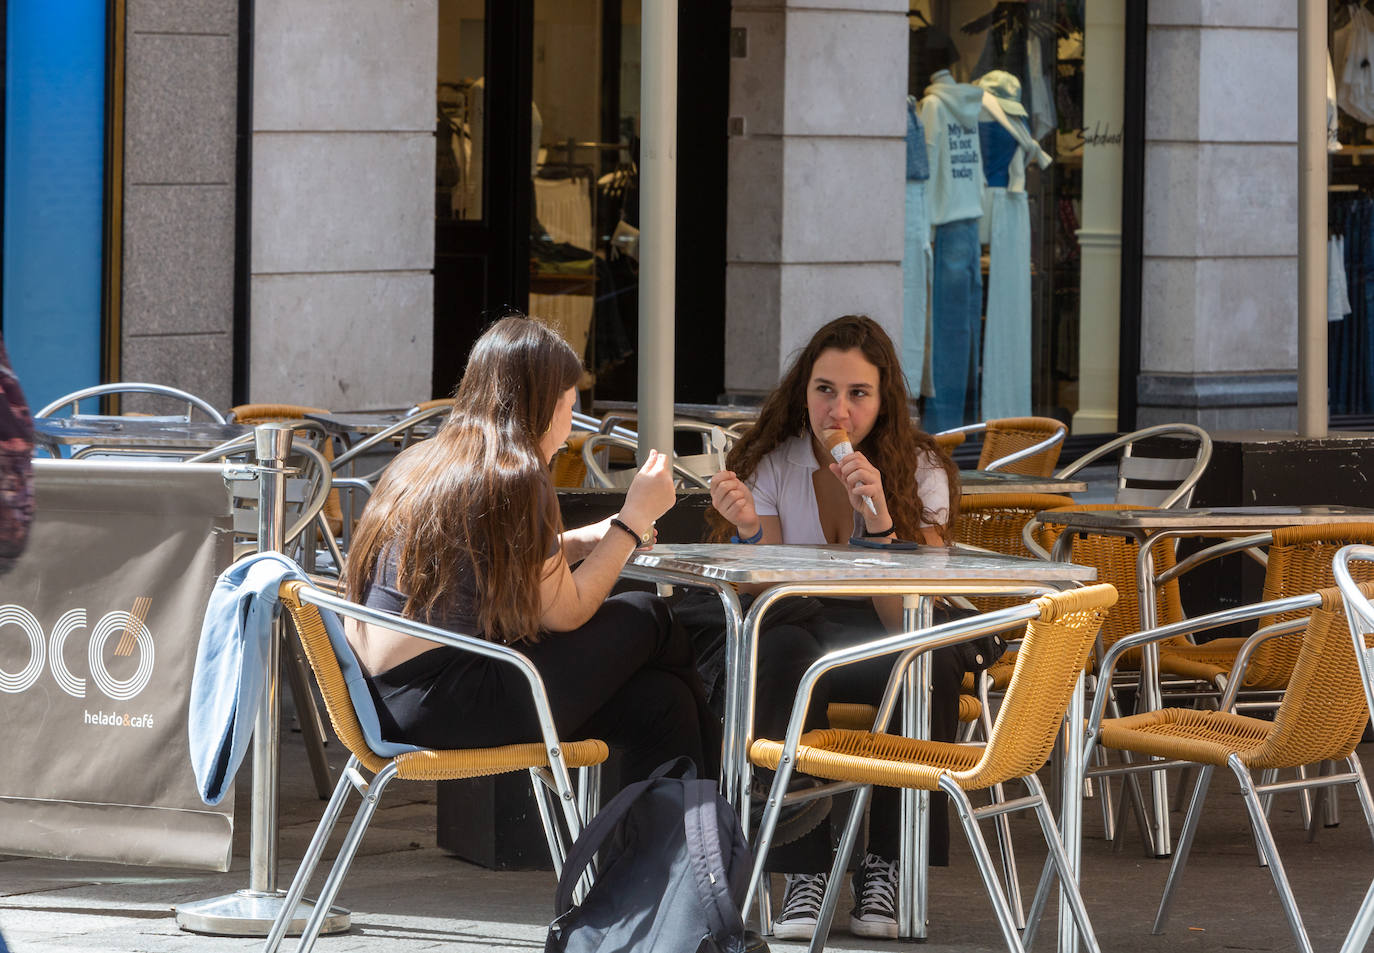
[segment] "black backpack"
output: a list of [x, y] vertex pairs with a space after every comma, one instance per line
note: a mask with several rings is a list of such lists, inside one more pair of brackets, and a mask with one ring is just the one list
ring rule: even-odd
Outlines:
[[[545, 953], [755, 953], [768, 950], [756, 933], [746, 933], [740, 912], [754, 860], [735, 813], [717, 791], [715, 781], [697, 779], [691, 762], [684, 757], [660, 766], [649, 779], [627, 786], [593, 818], [576, 841], [561, 872]], [[598, 875], [581, 904], [573, 907], [573, 890], [593, 856], [598, 855]]]

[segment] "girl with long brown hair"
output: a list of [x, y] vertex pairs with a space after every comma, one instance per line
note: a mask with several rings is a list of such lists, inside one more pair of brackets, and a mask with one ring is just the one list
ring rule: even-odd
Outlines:
[[[618, 515], [591, 526], [564, 530], [547, 464], [569, 436], [581, 362], [560, 335], [534, 320], [508, 316], [495, 324], [475, 343], [451, 413], [434, 437], [408, 448], [386, 469], [359, 522], [346, 573], [349, 598], [444, 628], [517, 647], [541, 673], [558, 731], [566, 737], [598, 737], [624, 752], [623, 780], [640, 780], [665, 760], [687, 754], [704, 774], [715, 764], [706, 738], [713, 731], [688, 642], [663, 601], [647, 593], [608, 594], [634, 548], [652, 542], [654, 522], [676, 501], [671, 471], [664, 455], [654, 452], [636, 475]], [[355, 625], [346, 633], [368, 677], [387, 740], [438, 748], [486, 747], [536, 740], [540, 733], [522, 676], [508, 665], [373, 626]]]
[[[845, 543], [856, 537], [881, 545], [899, 538], [937, 546], [950, 543], [959, 489], [958, 472], [949, 456], [911, 422], [905, 381], [891, 339], [871, 317], [848, 315], [829, 322], [815, 333], [762, 405], [757, 424], [732, 447], [724, 470], [712, 477], [712, 522], [716, 538], [748, 543]], [[759, 646], [755, 733], [762, 737], [782, 738], [798, 682], [809, 665], [824, 652], [900, 629], [900, 597], [870, 600], [813, 600], [810, 613], [794, 613], [763, 631]], [[812, 936], [832, 859], [828, 823], [799, 811], [789, 835], [794, 841], [770, 852], [769, 869], [788, 874], [782, 912], [774, 923], [775, 935], [791, 940]], [[870, 813], [868, 850], [854, 877], [855, 906], [849, 923], [854, 934], [870, 937], [896, 937], [895, 902], [899, 802], [894, 790], [874, 795]], [[875, 703], [882, 695], [893, 658], [838, 669], [817, 684], [806, 729], [825, 727], [828, 700]], [[932, 737], [952, 741], [956, 730], [958, 694], [964, 668], [956, 651], [940, 651], [933, 655]], [[931, 863], [947, 863], [947, 818], [932, 802]], [[836, 463], [826, 443], [827, 431], [845, 431], [852, 449]]]

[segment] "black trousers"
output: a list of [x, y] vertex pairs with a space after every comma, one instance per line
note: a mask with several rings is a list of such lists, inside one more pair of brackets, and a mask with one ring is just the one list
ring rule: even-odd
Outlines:
[[[813, 614], [767, 627], [760, 637], [756, 686], [755, 737], [784, 738], [796, 690], [805, 671], [816, 658], [830, 651], [887, 634], [870, 600], [810, 600], [817, 604]], [[878, 704], [897, 656], [892, 655], [836, 669], [816, 683], [805, 723], [806, 730], [827, 727], [827, 706], [831, 701]], [[958, 697], [965, 666], [956, 648], [932, 652], [931, 738], [943, 741], [955, 741], [958, 728]], [[766, 867], [774, 872], [813, 873], [829, 870], [833, 859], [831, 826], [828, 820], [806, 836], [770, 851]], [[869, 812], [868, 851], [892, 861], [898, 857], [900, 834], [900, 791], [894, 788], [874, 787]], [[934, 791], [930, 803], [929, 863], [942, 867], [948, 864], [949, 833], [947, 796]]]
[[[622, 783], [644, 779], [662, 762], [684, 755], [694, 760], [700, 776], [716, 777], [719, 757], [718, 726], [708, 710], [689, 640], [662, 599], [643, 591], [609, 597], [588, 623], [568, 633], [545, 633], [538, 643], [520, 643], [515, 647], [529, 658], [541, 676], [560, 738], [571, 740], [599, 738], [622, 753]], [[385, 739], [435, 748], [487, 747], [540, 740], [539, 726], [526, 680], [512, 665], [441, 646], [369, 679]]]

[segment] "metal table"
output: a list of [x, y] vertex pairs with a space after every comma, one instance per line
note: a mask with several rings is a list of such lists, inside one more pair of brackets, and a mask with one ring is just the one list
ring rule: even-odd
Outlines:
[[[707, 422], [724, 426], [757, 420], [759, 406], [674, 403], [674, 416]], [[612, 416], [622, 419], [637, 417], [638, 403], [631, 401], [599, 400], [593, 402], [592, 410], [601, 417]]]
[[[1084, 511], [1043, 511], [1036, 516], [1042, 524], [1064, 527], [1051, 553], [1054, 560], [1066, 559], [1075, 532], [1120, 536], [1138, 542], [1137, 577], [1140, 630], [1158, 626], [1156, 596], [1158, 578], [1154, 570], [1152, 551], [1154, 544], [1163, 539], [1244, 537], [1290, 526], [1353, 521], [1374, 521], [1374, 509], [1333, 505], [1262, 506]], [[1153, 815], [1151, 834], [1156, 857], [1168, 856], [1172, 851], [1168, 804], [1167, 779], [1164, 771], [1151, 772]], [[1143, 647], [1140, 671], [1139, 711], [1156, 710], [1162, 703], [1157, 642]]]
[[[725, 608], [728, 659], [722, 759], [722, 793], [740, 813], [748, 833], [750, 768], [747, 754], [752, 739], [758, 634], [764, 614], [781, 599], [806, 595], [853, 596], [902, 595], [904, 628], [911, 630], [932, 625], [934, 596], [958, 594], [1032, 595], [1095, 579], [1095, 568], [943, 547], [888, 552], [845, 545], [774, 545], [696, 544], [662, 545], [634, 556], [622, 575], [661, 584], [708, 587], [717, 593]], [[904, 841], [900, 861], [898, 926], [901, 937], [925, 938], [928, 792], [904, 790], [902, 801]], [[902, 731], [916, 737], [929, 737], [929, 656], [922, 655], [906, 675]], [[1072, 863], [1077, 864], [1081, 809], [1078, 791], [1066, 788], [1061, 826]], [[742, 583], [767, 586], [744, 615], [734, 587]], [[1083, 720], [1081, 687], [1067, 723], [1080, 726]], [[1065, 744], [1065, 758], [1080, 758], [1079, 744]]]
[[1080, 479], [1051, 477], [1037, 477], [999, 471], [971, 470], [960, 470], [961, 493], [967, 495], [998, 493], [1045, 493], [1068, 494], [1087, 492], [1088, 484]]
[[251, 433], [252, 427], [236, 424], [222, 424], [206, 421], [181, 421], [139, 416], [119, 417], [78, 416], [37, 418], [33, 421], [36, 441], [58, 457], [62, 445], [80, 447], [79, 454], [108, 449], [115, 451], [153, 449], [173, 452], [198, 453]]
[[[377, 434], [413, 416], [404, 410], [388, 411], [367, 411], [340, 413], [306, 413], [304, 417], [321, 425], [330, 435], [340, 437], [348, 444], [354, 435], [369, 436]], [[437, 427], [440, 421], [431, 419], [417, 422], [416, 436], [429, 436]]]

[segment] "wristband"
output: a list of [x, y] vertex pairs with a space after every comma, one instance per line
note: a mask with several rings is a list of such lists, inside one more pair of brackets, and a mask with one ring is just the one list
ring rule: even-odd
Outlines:
[[643, 535], [638, 534], [626, 523], [617, 516], [609, 519], [610, 525], [615, 527], [627, 533], [635, 542], [636, 546], [647, 546], [652, 540], [652, 528]]
[[895, 534], [895, 524], [882, 531], [871, 532], [866, 529], [861, 534], [863, 538], [879, 538], [889, 536]]
[[729, 538], [731, 543], [742, 544], [756, 544], [763, 538], [763, 529], [761, 524], [759, 528], [752, 536], [745, 538], [741, 538], [737, 535], [733, 535]]

